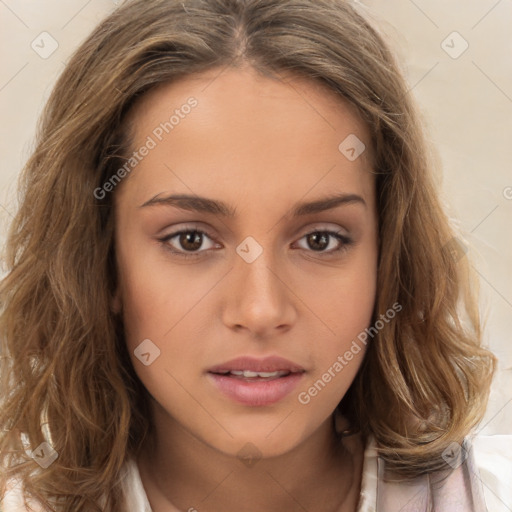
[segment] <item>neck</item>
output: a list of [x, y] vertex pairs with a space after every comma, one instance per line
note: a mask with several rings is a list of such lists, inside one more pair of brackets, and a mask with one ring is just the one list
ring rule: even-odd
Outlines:
[[361, 481], [363, 450], [363, 445], [359, 435], [350, 436], [346, 441], [340, 442], [331, 419], [326, 420], [314, 434], [290, 451], [279, 456], [250, 461], [227, 455], [198, 439], [178, 424], [163, 411], [154, 410], [154, 436], [138, 460], [141, 479], [154, 512], [206, 510], [211, 512], [224, 511], [229, 503], [229, 509], [245, 512], [261, 509], [270, 512], [286, 510], [290, 512], [300, 511], [347, 512], [356, 510]]

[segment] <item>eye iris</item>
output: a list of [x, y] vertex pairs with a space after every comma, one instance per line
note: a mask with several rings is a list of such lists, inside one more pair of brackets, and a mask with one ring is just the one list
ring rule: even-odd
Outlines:
[[[308, 237], [308, 243], [312, 249], [316, 251], [316, 250], [320, 251], [325, 249], [328, 245], [328, 241], [329, 235], [325, 233], [311, 233]], [[318, 239], [322, 240], [319, 243]]]
[[181, 234], [179, 240], [180, 244], [184, 249], [192, 251], [196, 250], [200, 248], [202, 243], [202, 237], [201, 233], [197, 232], [187, 232]]

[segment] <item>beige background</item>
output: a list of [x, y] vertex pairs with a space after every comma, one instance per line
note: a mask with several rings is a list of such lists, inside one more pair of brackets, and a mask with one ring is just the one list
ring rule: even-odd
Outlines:
[[[413, 94], [419, 103], [431, 138], [440, 153], [443, 199], [456, 225], [460, 226], [466, 243], [470, 245], [482, 283], [482, 312], [487, 315], [486, 341], [500, 358], [500, 371], [495, 381], [486, 417], [481, 426], [482, 434], [512, 433], [512, 345], [509, 338], [512, 325], [512, 245], [511, 241], [512, 193], [512, 7], [512, 0], [363, 0], [355, 3], [372, 18], [379, 19], [379, 24], [391, 40], [402, 61]], [[16, 178], [32, 147], [36, 120], [56, 78], [63, 68], [70, 54], [100, 20], [115, 7], [116, 2], [104, 0], [31, 1], [19, 0], [0, 0], [0, 46], [3, 65], [0, 70], [0, 105], [2, 116], [0, 139], [1, 170], [0, 175], [0, 244], [3, 244], [6, 226], [16, 207]], [[51, 55], [43, 54], [52, 50], [52, 45], [59, 45]]]

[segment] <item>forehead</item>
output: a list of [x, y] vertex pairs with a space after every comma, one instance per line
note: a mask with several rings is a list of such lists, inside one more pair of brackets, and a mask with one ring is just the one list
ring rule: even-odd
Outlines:
[[340, 128], [340, 120], [344, 125], [351, 124], [353, 129], [364, 133], [367, 129], [356, 108], [338, 93], [320, 81], [298, 75], [288, 71], [278, 73], [271, 77], [261, 74], [250, 66], [239, 68], [216, 68], [179, 78], [172, 82], [160, 84], [142, 96], [131, 109], [127, 121], [137, 135], [147, 131], [146, 121], [153, 124], [169, 118], [173, 111], [180, 108], [192, 97], [196, 98], [200, 107], [193, 110], [194, 118], [199, 119], [201, 114], [215, 116], [219, 123], [223, 120], [230, 120], [238, 124], [244, 121], [243, 114], [252, 113], [251, 120], [255, 121], [265, 117], [274, 124], [283, 116], [283, 122], [293, 120], [297, 121], [304, 120], [299, 125], [310, 125], [310, 131], [329, 128], [336, 131]]
[[[354, 107], [324, 84], [288, 73], [275, 78], [263, 76], [252, 68], [237, 69], [216, 69], [192, 75], [159, 86], [142, 97], [131, 111], [128, 120], [133, 136], [131, 149], [135, 151], [151, 138], [155, 145], [127, 181], [132, 181], [147, 195], [159, 188], [181, 188], [183, 193], [229, 190], [240, 194], [264, 185], [269, 195], [272, 190], [303, 195], [308, 187], [329, 191], [336, 188], [368, 188], [370, 183], [371, 149], [369, 130]], [[366, 148], [356, 160], [352, 160], [342, 151], [359, 143]]]

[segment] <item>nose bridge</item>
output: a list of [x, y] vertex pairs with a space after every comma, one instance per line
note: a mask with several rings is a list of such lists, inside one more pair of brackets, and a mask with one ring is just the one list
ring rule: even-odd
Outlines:
[[267, 302], [279, 295], [279, 286], [276, 282], [276, 278], [275, 261], [271, 254], [271, 250], [266, 250], [253, 261], [249, 263], [245, 261], [238, 262], [239, 270], [239, 276], [244, 284], [247, 295], [253, 295], [255, 299], [261, 298], [265, 298]]

